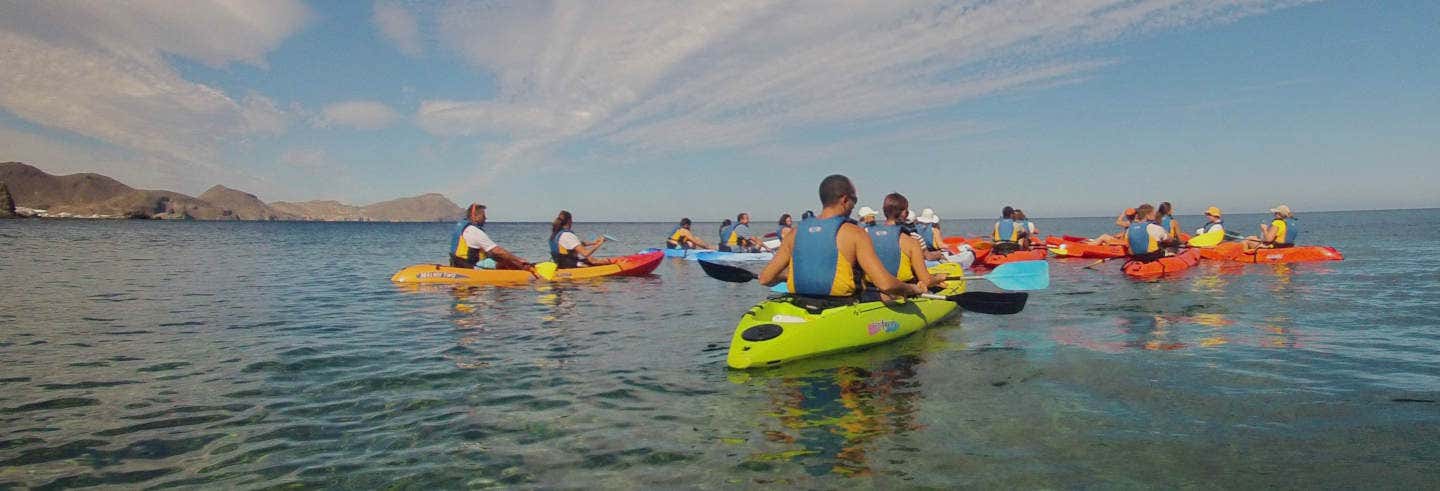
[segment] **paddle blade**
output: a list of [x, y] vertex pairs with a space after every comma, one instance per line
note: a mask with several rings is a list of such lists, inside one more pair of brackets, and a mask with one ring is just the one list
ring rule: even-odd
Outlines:
[[1019, 292], [1005, 293], [974, 291], [948, 297], [948, 299], [955, 302], [965, 311], [994, 315], [1009, 315], [1018, 313], [1023, 310], [1028, 299], [1028, 293]]
[[1042, 260], [1035, 261], [1021, 261], [1002, 264], [991, 272], [983, 277], [1001, 289], [1016, 291], [1042, 290], [1048, 288], [1050, 282], [1049, 263]]
[[722, 281], [738, 283], [744, 283], [756, 279], [755, 274], [745, 269], [704, 260], [698, 260], [704, 272], [711, 277]]
[[774, 293], [788, 293], [788, 282], [781, 282], [771, 287], [770, 291]]
[[1214, 231], [1192, 237], [1188, 242], [1188, 245], [1195, 247], [1214, 247], [1224, 240], [1225, 235], [1223, 230], [1216, 230]]
[[546, 280], [553, 280], [558, 267], [556, 263], [547, 261], [547, 262], [538, 263], [534, 265], [535, 273], [542, 278]]

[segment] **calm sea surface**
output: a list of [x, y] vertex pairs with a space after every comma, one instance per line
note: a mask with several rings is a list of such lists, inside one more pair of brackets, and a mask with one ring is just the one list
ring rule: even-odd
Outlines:
[[[1052, 260], [1053, 286], [1015, 316], [962, 315], [897, 343], [760, 372], [731, 372], [723, 361], [738, 315], [767, 294], [762, 287], [710, 281], [694, 263], [668, 259], [652, 277], [524, 287], [410, 290], [388, 282], [403, 265], [442, 260], [451, 225], [0, 220], [0, 487], [261, 487], [297, 485], [344, 488], [595, 487], [1124, 487], [1437, 488], [1440, 477], [1440, 210], [1384, 212], [1301, 213], [1302, 242], [1334, 245], [1348, 257], [1341, 263], [1274, 265], [1207, 264], [1159, 282], [1129, 281], [1114, 262], [1086, 271], [1089, 260]], [[622, 240], [605, 251], [625, 254], [656, 243], [671, 224], [578, 224], [581, 235], [604, 232]], [[546, 224], [494, 224], [489, 229], [501, 244], [530, 258], [543, 257]], [[1039, 220], [1042, 232], [1090, 235], [1109, 230], [1108, 219]], [[985, 221], [945, 221], [946, 233], [978, 234]], [[1262, 216], [1227, 216], [1230, 228], [1251, 231]], [[714, 236], [715, 224], [699, 224], [704, 237]]]

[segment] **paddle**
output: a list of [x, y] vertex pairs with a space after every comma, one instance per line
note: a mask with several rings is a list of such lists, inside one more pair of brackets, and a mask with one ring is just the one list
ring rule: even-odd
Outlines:
[[540, 277], [548, 281], [554, 279], [558, 266], [556, 263], [549, 261], [534, 264], [535, 274]]
[[[962, 276], [966, 280], [985, 280], [1002, 289], [1016, 291], [1041, 290], [1048, 288], [1050, 282], [1048, 261], [1016, 261], [998, 266], [988, 274], [975, 276]], [[701, 266], [705, 273], [713, 278], [723, 281], [738, 283], [748, 282], [757, 279], [756, 275], [750, 271], [742, 268], [708, 261], [700, 259]]]

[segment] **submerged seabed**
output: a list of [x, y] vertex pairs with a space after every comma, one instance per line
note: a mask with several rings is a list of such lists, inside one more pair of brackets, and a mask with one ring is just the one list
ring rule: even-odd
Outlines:
[[[724, 367], [725, 349], [739, 313], [766, 295], [762, 287], [709, 281], [694, 262], [668, 260], [653, 277], [517, 288], [409, 290], [388, 283], [389, 274], [407, 264], [438, 260], [449, 231], [445, 224], [378, 224], [26, 221], [0, 223], [0, 487], [119, 485], [129, 487], [388, 486], [679, 487], [748, 486], [1227, 487], [1435, 487], [1440, 481], [1440, 322], [1440, 210], [1301, 214], [1305, 242], [1335, 245], [1348, 256], [1345, 262], [1273, 266], [1212, 264], [1157, 282], [1128, 281], [1115, 263], [1084, 271], [1089, 260], [1053, 261], [1054, 286], [1013, 317], [966, 315], [891, 345], [759, 372], [731, 372]], [[579, 232], [616, 235], [624, 252], [650, 246], [671, 224], [579, 224]], [[547, 229], [543, 224], [495, 224], [491, 232], [506, 246], [538, 259]], [[1106, 230], [1107, 219], [1038, 220], [1045, 233], [1092, 234]], [[947, 232], [974, 235], [986, 227], [983, 221], [946, 221]], [[1260, 216], [1231, 216], [1230, 227], [1252, 229]]]

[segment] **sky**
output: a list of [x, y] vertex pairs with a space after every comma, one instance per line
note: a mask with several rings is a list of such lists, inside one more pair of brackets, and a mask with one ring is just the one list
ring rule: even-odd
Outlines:
[[459, 204], [482, 202], [495, 220], [548, 220], [563, 208], [581, 221], [715, 219], [750, 211], [758, 220], [818, 208], [817, 183], [832, 172], [851, 176], [865, 205], [894, 190], [948, 218], [995, 216], [1005, 204], [1024, 208], [1030, 216], [1106, 216], [1141, 202], [1172, 201], [1182, 215], [1213, 205], [1242, 213], [1287, 203], [1297, 211], [1440, 207], [1440, 2], [1398, 0], [1385, 3], [1227, 0], [885, 1], [476, 2], [239, 0], [0, 1], [0, 161], [24, 161], [53, 173], [99, 172], [138, 187], [198, 194], [216, 183], [254, 193], [266, 201], [332, 199], [359, 204], [440, 191]]

